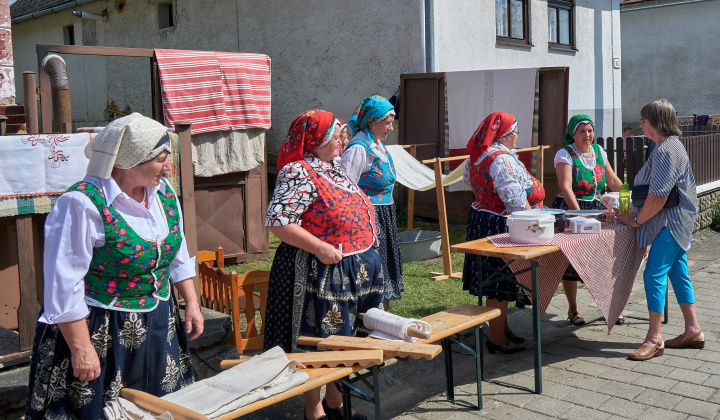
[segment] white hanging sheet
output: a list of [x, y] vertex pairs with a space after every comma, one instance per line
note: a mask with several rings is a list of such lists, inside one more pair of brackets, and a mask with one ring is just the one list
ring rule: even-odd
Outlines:
[[[435, 173], [433, 169], [417, 160], [399, 145], [385, 145], [392, 158], [396, 170], [397, 182], [411, 189], [418, 191], [426, 191], [435, 188]], [[443, 176], [442, 186], [447, 186], [462, 180], [464, 162], [450, 173]]]

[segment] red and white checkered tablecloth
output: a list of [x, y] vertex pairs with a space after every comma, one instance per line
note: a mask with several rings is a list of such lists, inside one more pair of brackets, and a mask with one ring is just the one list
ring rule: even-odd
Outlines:
[[[567, 266], [568, 262], [572, 264], [592, 295], [608, 324], [609, 332], [626, 306], [637, 273], [648, 251], [647, 247], [637, 248], [635, 228], [623, 225], [603, 223], [601, 234], [575, 234], [565, 233], [555, 234], [553, 240], [547, 243], [538, 245], [557, 245], [562, 251], [545, 255], [539, 258], [540, 278], [540, 313], [544, 314]], [[497, 247], [531, 246], [531, 244], [511, 243], [508, 233], [487, 237]], [[515, 260], [511, 265], [514, 272], [530, 266], [530, 261]], [[527, 287], [532, 287], [530, 272], [517, 276], [518, 280]]]

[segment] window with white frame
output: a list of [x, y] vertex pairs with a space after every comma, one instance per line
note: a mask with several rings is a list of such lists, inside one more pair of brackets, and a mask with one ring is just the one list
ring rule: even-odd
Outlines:
[[575, 5], [573, 0], [548, 0], [548, 40], [550, 48], [554, 47], [575, 49], [574, 22], [574, 9]]

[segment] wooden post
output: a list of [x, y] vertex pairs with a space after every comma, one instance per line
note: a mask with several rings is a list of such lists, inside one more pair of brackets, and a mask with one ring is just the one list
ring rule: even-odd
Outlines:
[[[184, 231], [188, 252], [191, 257], [197, 255], [198, 249], [197, 241], [196, 216], [194, 190], [194, 174], [192, 160], [190, 121], [177, 121], [175, 125], [175, 132], [179, 135], [181, 192], [180, 199], [182, 204], [184, 228]], [[200, 296], [199, 280], [196, 276], [193, 280], [197, 295]]]
[[39, 243], [35, 240], [34, 227], [32, 215], [16, 215], [17, 246], [18, 250], [18, 271], [20, 294], [20, 304], [17, 310], [19, 339], [19, 350], [23, 351], [32, 349], [35, 327], [40, 308], [38, 301], [36, 282], [36, 276], [43, 274], [36, 272], [35, 258], [43, 258]]
[[[415, 190], [408, 188], [408, 200], [407, 207], [408, 205], [407, 214], [407, 230], [410, 231], [414, 229], [414, 194]], [[415, 158], [416, 158], [417, 145], [410, 145], [409, 149], [409, 154]]]
[[538, 148], [537, 160], [538, 172], [537, 170], [538, 175], [538, 179], [542, 185], [542, 183], [544, 178], [544, 147], [540, 146]]
[[38, 98], [35, 73], [31, 71], [23, 72], [23, 87], [26, 122], [26, 130], [28, 134], [36, 134], [39, 132], [38, 123], [38, 110], [37, 105]]
[[434, 162], [435, 180], [436, 184], [435, 187], [438, 206], [439, 220], [441, 239], [441, 247], [443, 255], [443, 273], [430, 272], [433, 280], [444, 280], [450, 278], [462, 279], [462, 273], [452, 273], [452, 264], [450, 252], [449, 236], [446, 211], [444, 188], [442, 180], [443, 176], [442, 171], [442, 162], [441, 158], [437, 157]]

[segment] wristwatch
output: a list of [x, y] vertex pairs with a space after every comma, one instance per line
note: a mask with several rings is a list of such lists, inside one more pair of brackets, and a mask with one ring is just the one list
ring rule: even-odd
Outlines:
[[637, 221], [637, 215], [634, 216], [634, 221], [639, 225], [643, 225]]

